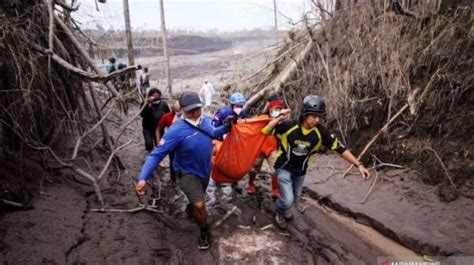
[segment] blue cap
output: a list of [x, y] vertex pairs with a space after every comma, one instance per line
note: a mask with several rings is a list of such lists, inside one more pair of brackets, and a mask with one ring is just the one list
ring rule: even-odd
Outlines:
[[199, 96], [196, 92], [192, 92], [189, 91], [185, 92], [184, 92], [179, 99], [179, 103], [183, 111], [187, 112], [196, 108], [201, 107], [203, 106]]

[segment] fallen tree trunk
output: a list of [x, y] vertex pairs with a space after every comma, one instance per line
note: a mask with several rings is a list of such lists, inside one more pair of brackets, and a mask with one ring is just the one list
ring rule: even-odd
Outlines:
[[248, 80], [252, 78], [264, 70], [278, 61], [289, 53], [293, 51], [294, 49], [299, 47], [302, 43], [302, 42], [299, 43], [291, 47], [287, 50], [278, 56], [270, 62], [265, 65], [247, 77], [246, 77], [242, 80]]
[[252, 106], [262, 99], [270, 90], [275, 93], [279, 92], [283, 84], [285, 84], [291, 78], [293, 74], [297, 71], [298, 67], [310, 52], [312, 50], [314, 43], [310, 38], [305, 47], [279, 74], [273, 81], [250, 98], [244, 106], [244, 110], [248, 110], [248, 108]]

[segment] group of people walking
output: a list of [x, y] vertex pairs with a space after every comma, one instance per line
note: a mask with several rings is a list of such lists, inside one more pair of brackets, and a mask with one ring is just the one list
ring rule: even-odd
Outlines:
[[[145, 97], [150, 87], [150, 75], [148, 71], [148, 67], [144, 67], [141, 65], [137, 65], [138, 74], [137, 77], [137, 86], [142, 95]], [[120, 90], [125, 87], [132, 88], [132, 75], [128, 74], [123, 74], [118, 77], [112, 77], [111, 80], [112, 85], [118, 90]], [[118, 62], [117, 61], [116, 57], [112, 57], [108, 59], [106, 66], [105, 64], [106, 74], [110, 74], [114, 72], [119, 71], [127, 67], [126, 63]]]
[[[146, 149], [150, 152], [141, 170], [135, 190], [138, 195], [143, 195], [146, 181], [166, 155], [170, 155], [172, 181], [176, 181], [189, 200], [188, 208], [200, 229], [197, 245], [199, 249], [209, 249], [211, 237], [205, 200], [206, 192], [210, 179], [212, 165], [213, 139], [223, 139], [238, 119], [248, 118], [243, 108], [246, 102], [244, 95], [238, 92], [231, 95], [229, 106], [219, 109], [212, 119], [203, 112], [208, 111], [214, 92], [214, 88], [206, 86], [207, 80], [200, 92], [184, 92], [171, 110], [161, 99], [160, 91], [151, 89], [142, 112], [143, 120], [153, 117], [156, 123], [152, 126], [143, 126]], [[261, 132], [276, 138], [275, 151], [267, 157], [258, 157], [253, 169], [249, 173], [248, 194], [255, 193], [255, 179], [265, 158], [270, 161], [276, 173], [271, 179], [272, 196], [275, 200], [275, 222], [281, 229], [286, 229], [288, 223], [293, 217], [289, 209], [294, 205], [297, 210], [301, 212], [305, 209], [297, 202], [301, 195], [307, 168], [317, 151], [323, 146], [330, 150], [338, 152], [346, 160], [357, 168], [364, 179], [370, 178], [370, 174], [360, 161], [332, 134], [321, 124], [327, 112], [324, 100], [321, 96], [311, 95], [305, 97], [296, 119], [290, 119], [291, 109], [285, 109], [284, 101], [276, 95], [271, 95], [267, 100], [265, 115], [271, 119]]]

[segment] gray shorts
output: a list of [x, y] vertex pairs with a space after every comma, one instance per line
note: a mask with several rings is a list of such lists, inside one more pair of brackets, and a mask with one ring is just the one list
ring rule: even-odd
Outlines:
[[199, 202], [204, 202], [205, 198], [206, 190], [210, 179], [205, 180], [193, 175], [185, 173], [179, 172], [178, 175], [178, 182], [181, 189], [184, 192], [191, 204], [195, 204]]

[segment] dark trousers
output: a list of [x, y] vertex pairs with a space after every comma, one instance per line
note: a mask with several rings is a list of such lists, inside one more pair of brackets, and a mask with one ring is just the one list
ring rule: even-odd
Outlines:
[[175, 171], [173, 166], [173, 162], [175, 154], [173, 150], [172, 152], [169, 153], [170, 167], [170, 176], [172, 183], [175, 183], [176, 181], [176, 177], [177, 173]]
[[151, 152], [153, 149], [156, 143], [155, 142], [155, 130], [143, 129], [143, 133], [145, 142], [145, 149], [149, 152]]

